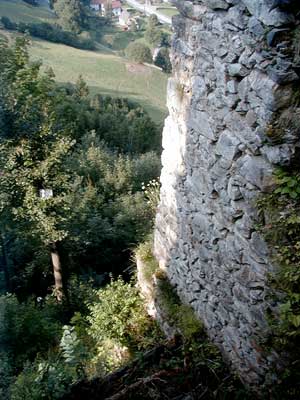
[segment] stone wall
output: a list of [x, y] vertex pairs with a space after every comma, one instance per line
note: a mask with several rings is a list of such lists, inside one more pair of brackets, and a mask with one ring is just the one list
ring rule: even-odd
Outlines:
[[300, 70], [291, 44], [296, 24], [296, 14], [276, 7], [278, 0], [221, 0], [175, 1], [181, 15], [173, 19], [174, 33], [172, 47], [173, 75], [168, 84], [168, 100], [169, 116], [165, 122], [163, 139], [161, 200], [156, 220], [155, 255], [184, 302], [190, 303], [204, 323], [211, 338], [222, 350], [225, 356], [246, 382], [256, 384], [264, 381], [275, 355], [266, 355], [261, 348], [261, 338], [265, 337], [268, 327], [265, 316], [266, 309], [271, 306], [268, 296], [267, 277], [273, 269], [269, 249], [257, 230], [258, 213], [256, 201], [260, 194], [274, 189], [272, 174], [275, 166], [288, 164], [297, 151], [299, 132], [293, 118], [299, 111], [293, 103]]

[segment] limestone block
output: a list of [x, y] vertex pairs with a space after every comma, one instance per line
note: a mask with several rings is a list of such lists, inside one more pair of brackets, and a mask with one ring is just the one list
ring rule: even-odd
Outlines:
[[247, 7], [251, 14], [255, 16], [258, 20], [262, 21], [265, 25], [274, 26], [279, 26], [287, 24], [294, 22], [295, 18], [292, 14], [286, 13], [281, 11], [277, 8], [271, 10], [275, 2], [274, 0], [241, 0]]
[[261, 190], [264, 190], [272, 174], [272, 170], [270, 164], [261, 157], [257, 157], [246, 155], [238, 161], [238, 166], [240, 175], [244, 177], [246, 181], [250, 183], [255, 186]]
[[241, 144], [240, 140], [233, 135], [230, 131], [227, 130], [222, 133], [221, 134], [218, 141], [216, 147], [216, 153], [222, 156], [226, 159], [230, 161], [232, 161], [236, 155], [239, 151], [239, 145]]

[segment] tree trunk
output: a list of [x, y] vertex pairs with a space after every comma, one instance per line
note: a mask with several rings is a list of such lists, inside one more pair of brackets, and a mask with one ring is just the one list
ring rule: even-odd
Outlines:
[[53, 243], [51, 246], [51, 257], [53, 268], [54, 279], [55, 285], [55, 292], [56, 298], [58, 302], [61, 302], [63, 298], [63, 286], [62, 275], [62, 271], [59, 253], [57, 248], [57, 244]]

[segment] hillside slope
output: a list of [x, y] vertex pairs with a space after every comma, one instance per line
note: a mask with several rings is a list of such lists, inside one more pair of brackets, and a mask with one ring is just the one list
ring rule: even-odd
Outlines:
[[[92, 94], [99, 93], [116, 97], [125, 97], [141, 105], [157, 123], [162, 123], [167, 113], [166, 104], [166, 86], [168, 76], [155, 68], [133, 64], [126, 59], [115, 54], [110, 50], [97, 43], [98, 51], [85, 51], [59, 44], [39, 40], [34, 38], [30, 51], [32, 59], [41, 60], [46, 67], [52, 67], [56, 76], [56, 80], [62, 84], [75, 83], [80, 74], [89, 86]], [[33, 7], [28, 5], [20, 0], [0, 0], [0, 17], [5, 16], [16, 22], [48, 22], [55, 18], [52, 12], [45, 7]], [[0, 31], [3, 36], [10, 37], [15, 36], [14, 32]]]

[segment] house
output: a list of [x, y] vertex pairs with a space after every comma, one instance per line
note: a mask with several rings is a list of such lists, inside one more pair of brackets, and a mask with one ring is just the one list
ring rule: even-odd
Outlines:
[[90, 4], [90, 8], [95, 11], [101, 11], [102, 0], [91, 0]]
[[121, 15], [122, 11], [122, 5], [120, 0], [91, 0], [90, 7], [92, 9], [95, 11], [99, 11], [104, 16], [111, 12], [113, 16], [118, 17]]
[[120, 15], [119, 18], [119, 25], [125, 30], [139, 30], [140, 28], [139, 22], [139, 18], [135, 16], [132, 16], [127, 10], [123, 10]]
[[130, 24], [130, 20], [131, 16], [130, 14], [127, 10], [123, 10], [125, 11], [122, 11], [119, 17], [119, 25], [123, 27], [128, 27]]

